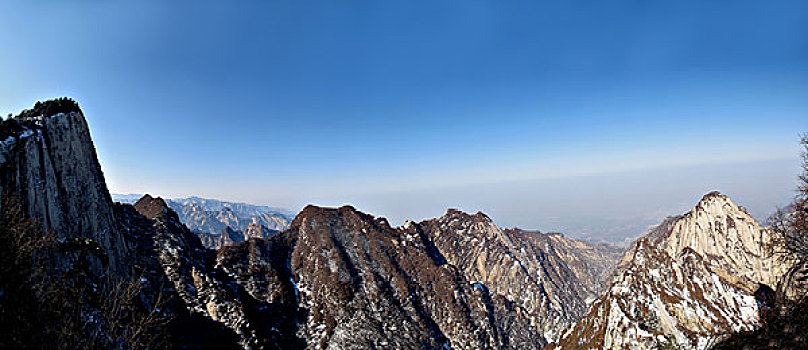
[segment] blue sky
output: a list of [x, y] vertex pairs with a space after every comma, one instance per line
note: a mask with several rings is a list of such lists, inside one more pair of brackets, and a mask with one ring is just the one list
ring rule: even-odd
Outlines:
[[[624, 189], [613, 194], [614, 200], [642, 193], [661, 197], [680, 182], [699, 182], [705, 188], [744, 188], [733, 194], [772, 207], [789, 196], [797, 170], [797, 134], [808, 130], [808, 1], [684, 1], [659, 3], [644, 1], [411, 1], [407, 2], [213, 1], [73, 1], [37, 0], [0, 2], [0, 78], [0, 112], [6, 115], [31, 106], [35, 100], [61, 96], [75, 97], [86, 113], [109, 185], [114, 192], [148, 192], [168, 196], [198, 195], [297, 208], [310, 202], [325, 205], [349, 204], [393, 218], [441, 215], [443, 205], [490, 212], [502, 224], [542, 228], [553, 225], [544, 203], [558, 202], [583, 187], [569, 184], [567, 194], [538, 190], [546, 179], [612, 178], [610, 174], [669, 174], [671, 181], [651, 192], [624, 185], [637, 182], [620, 175], [603, 185]], [[575, 216], [609, 203], [598, 190], [573, 195], [582, 200], [551, 217]], [[457, 188], [486, 188], [488, 201], [474, 201], [471, 196], [449, 196]], [[501, 210], [514, 202], [534, 210]], [[754, 177], [738, 173], [739, 166], [747, 173], [767, 172]], [[603, 212], [593, 222], [610, 220]], [[704, 193], [687, 193], [691, 201]]]

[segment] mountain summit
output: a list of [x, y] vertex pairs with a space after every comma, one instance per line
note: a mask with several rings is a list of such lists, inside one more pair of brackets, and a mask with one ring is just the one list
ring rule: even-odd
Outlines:
[[624, 258], [607, 292], [594, 303], [585, 317], [563, 336], [558, 347], [563, 349], [596, 348], [610, 349], [639, 348], [660, 348], [666, 346], [680, 346], [687, 349], [706, 349], [723, 334], [751, 329], [758, 324], [760, 303], [755, 298], [756, 289], [773, 284], [783, 271], [773, 258], [765, 254], [765, 247], [770, 241], [770, 232], [762, 228], [747, 212], [721, 193], [711, 192], [703, 197], [693, 209], [680, 216], [669, 218], [640, 238]]
[[[85, 118], [77, 103], [69, 99], [58, 99], [45, 102], [38, 102], [33, 109], [25, 110], [15, 117], [0, 122], [0, 134], [4, 139], [0, 141], [0, 197], [4, 201], [10, 197], [18, 198], [25, 212], [32, 218], [36, 218], [44, 231], [53, 233], [60, 239], [79, 237], [94, 240], [105, 250], [105, 260], [115, 268], [123, 270], [127, 246], [124, 238], [118, 230], [112, 210], [112, 204]], [[102, 266], [94, 263], [96, 272], [101, 274]]]

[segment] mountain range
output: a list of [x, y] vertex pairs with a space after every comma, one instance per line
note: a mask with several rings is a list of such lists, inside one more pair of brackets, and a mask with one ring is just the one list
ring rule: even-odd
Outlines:
[[[290, 211], [280, 208], [237, 202], [231, 202], [193, 196], [185, 198], [164, 199], [168, 206], [178, 214], [180, 221], [199, 236], [205, 246], [209, 248], [218, 248], [224, 245], [239, 242], [253, 237], [266, 238], [282, 230], [286, 229], [294, 216]], [[140, 194], [112, 194], [113, 200], [118, 202], [132, 204], [144, 196]]]
[[[764, 296], [784, 269], [763, 251], [771, 233], [722, 193], [709, 193], [686, 214], [670, 217], [638, 239], [628, 250], [566, 238], [563, 234], [501, 228], [483, 213], [467, 213], [452, 209], [435, 218], [393, 227], [385, 218], [369, 215], [349, 206], [330, 208], [308, 205], [292, 219], [278, 209], [192, 197], [179, 200], [166, 200], [149, 195], [112, 202], [83, 113], [72, 100], [57, 100], [38, 105], [0, 124], [0, 192], [4, 214], [18, 203], [26, 217], [33, 218], [41, 233], [55, 236], [55, 249], [42, 254], [55, 260], [42, 273], [60, 277], [46, 283], [64, 284], [100, 296], [123, 283], [134, 283], [133, 307], [161, 321], [141, 337], [164, 335], [160, 348], [323, 349], [655, 349], [662, 348], [705, 349], [729, 333], [755, 328], [766, 305]], [[107, 312], [102, 297], [95, 297], [75, 311], [103, 348], [117, 348], [131, 331], [117, 333], [145, 322]], [[0, 318], [2, 348], [20, 345], [10, 316]], [[0, 305], [9, 310], [14, 293], [0, 293]], [[41, 286], [32, 289], [34, 297], [44, 303], [47, 296]], [[55, 334], [54, 339], [74, 339], [84, 333]]]

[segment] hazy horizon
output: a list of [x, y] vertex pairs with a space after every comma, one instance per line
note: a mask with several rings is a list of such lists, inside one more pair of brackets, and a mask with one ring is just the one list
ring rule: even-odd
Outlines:
[[808, 2], [681, 2], [660, 4], [553, 2], [500, 3], [481, 1], [378, 4], [336, 3], [317, 5], [286, 1], [200, 2], [117, 1], [3, 2], [0, 6], [8, 30], [0, 31], [0, 45], [9, 53], [0, 58], [0, 113], [14, 114], [40, 100], [61, 96], [74, 97], [84, 109], [109, 187], [114, 192], [176, 196], [195, 195], [298, 209], [308, 203], [332, 206], [346, 203], [395, 221], [438, 216], [448, 207], [487, 212], [501, 225], [602, 237], [630, 235], [663, 216], [683, 212], [709, 190], [719, 189], [760, 217], [791, 197], [798, 161], [798, 133], [808, 131]]
[[[559, 232], [574, 238], [617, 242], [636, 237], [660, 223], [665, 217], [679, 215], [691, 209], [703, 195], [716, 190], [728, 196], [739, 205], [747, 208], [762, 224], [779, 207], [786, 206], [793, 197], [799, 171], [799, 158], [778, 160], [678, 167], [659, 170], [640, 170], [577, 176], [544, 178], [421, 189], [417, 191], [392, 191], [349, 196], [320, 196], [313, 194], [306, 200], [293, 203], [274, 202], [253, 198], [211, 193], [137, 192], [174, 199], [192, 196], [289, 209], [293, 216], [307, 204], [330, 207], [350, 205], [361, 211], [386, 218], [396, 227], [406, 220], [419, 221], [441, 216], [447, 209], [454, 208], [473, 213], [480, 211], [488, 215], [501, 227], [514, 227], [545, 232]], [[596, 189], [597, 202], [585, 202]], [[736, 173], [744, 175], [729, 177], [720, 175], [728, 173]], [[769, 183], [768, 187], [760, 188], [759, 182]], [[116, 192], [114, 188], [110, 190], [117, 195], [128, 194]]]

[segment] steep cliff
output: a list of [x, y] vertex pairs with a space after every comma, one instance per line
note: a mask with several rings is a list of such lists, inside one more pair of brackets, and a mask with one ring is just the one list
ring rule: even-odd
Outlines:
[[[0, 141], [0, 197], [13, 196], [20, 199], [25, 210], [31, 218], [36, 218], [46, 232], [51, 232], [61, 239], [76, 237], [88, 238], [98, 243], [103, 250], [111, 268], [122, 273], [127, 273], [125, 260], [128, 250], [126, 242], [118, 230], [112, 208], [112, 202], [97, 157], [86, 121], [80, 109], [72, 100], [62, 99], [37, 104], [36, 108], [24, 111], [16, 117], [3, 122], [0, 128], [6, 138]], [[100, 272], [105, 268], [96, 263], [95, 271]]]
[[[39, 348], [39, 342], [14, 339], [21, 336], [38, 337], [71, 348], [171, 348], [196, 349], [209, 347], [228, 348], [249, 342], [249, 337], [236, 335], [240, 324], [212, 321], [207, 313], [211, 305], [218, 309], [238, 304], [227, 304], [232, 298], [218, 296], [227, 292], [226, 288], [207, 281], [206, 260], [211, 260], [197, 238], [179, 223], [175, 214], [160, 200], [146, 197], [136, 206], [112, 204], [85, 119], [77, 104], [71, 100], [60, 99], [37, 104], [34, 109], [24, 111], [17, 117], [0, 122], [0, 204], [22, 208], [19, 216], [28, 216], [38, 228], [20, 231], [18, 227], [3, 227], [3, 240], [14, 239], [39, 243], [22, 247], [29, 258], [13, 262], [32, 271], [14, 289], [0, 288], [0, 320], [4, 328], [18, 316], [41, 321], [15, 327], [10, 339], [0, 339], [0, 347], [7, 345]], [[26, 299], [31, 305], [21, 308], [32, 315], [7, 314], [9, 302], [21, 299], [9, 293], [21, 291], [32, 294]], [[11, 234], [39, 235], [35, 237], [9, 236]]]
[[704, 196], [692, 210], [681, 216], [670, 218], [641, 238], [620, 264], [619, 271], [606, 293], [597, 300], [587, 314], [558, 344], [563, 349], [586, 349], [592, 347], [608, 349], [648, 349], [668, 347], [681, 347], [687, 349], [706, 349], [724, 334], [735, 331], [750, 330], [757, 325], [759, 318], [759, 301], [755, 297], [755, 292], [767, 288], [760, 285], [773, 285], [784, 268], [764, 252], [770, 237], [769, 231], [763, 228], [744, 210], [720, 193], [714, 192]]

